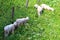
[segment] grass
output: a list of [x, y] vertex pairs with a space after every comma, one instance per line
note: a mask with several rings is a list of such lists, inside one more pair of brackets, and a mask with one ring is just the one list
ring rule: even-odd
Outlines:
[[[10, 1], [12, 0], [8, 1], [9, 0], [6, 1], [2, 0], [4, 1], [1, 0], [0, 2], [2, 2], [2, 4], [0, 3], [1, 4], [0, 7], [0, 40], [3, 40], [3, 29], [5, 25], [6, 27], [6, 25], [11, 23], [11, 9], [13, 4], [15, 6], [15, 10], [14, 21], [18, 18], [22, 18], [27, 16], [31, 18], [30, 19], [26, 24], [24, 27], [24, 25], [19, 27], [17, 30], [15, 30], [14, 34], [9, 35], [6, 40], [60, 40], [60, 10], [59, 12], [60, 8], [60, 1], [58, 0], [41, 0], [39, 4], [45, 3], [46, 4], [54, 8], [56, 10], [54, 12], [46, 10], [44, 10], [40, 17], [37, 16], [37, 12], [35, 8], [34, 9], [34, 4], [38, 3], [37, 0], [29, 0], [29, 6], [26, 10], [25, 5], [25, 0], [20, 0], [16, 1], [18, 0], [13, 1], [15, 0]], [[3, 2], [4, 2], [4, 3], [3, 4]], [[8, 2], [8, 3], [7, 4], [7, 2]]]

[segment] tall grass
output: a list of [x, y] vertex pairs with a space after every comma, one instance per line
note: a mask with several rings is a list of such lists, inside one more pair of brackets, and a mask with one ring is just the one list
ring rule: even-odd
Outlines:
[[[18, 18], [22, 18], [27, 16], [31, 19], [25, 24], [27, 25], [23, 25], [21, 26], [16, 30], [15, 30], [14, 34], [9, 35], [6, 40], [60, 40], [60, 10], [59, 12], [60, 8], [60, 1], [58, 0], [41, 0], [40, 3], [37, 2], [37, 0], [29, 0], [29, 3], [28, 8], [25, 8], [26, 3], [25, 5], [26, 1], [27, 0], [0, 0], [0, 40], [3, 40], [3, 30], [4, 26], [9, 25], [7, 24], [11, 24], [11, 16], [12, 6], [16, 7], [15, 8], [14, 17], [14, 21]], [[36, 3], [41, 4], [44, 3], [54, 8], [56, 10], [54, 12], [46, 10], [45, 9], [39, 18], [37, 15], [37, 11], [34, 7], [34, 3], [35, 5]]]

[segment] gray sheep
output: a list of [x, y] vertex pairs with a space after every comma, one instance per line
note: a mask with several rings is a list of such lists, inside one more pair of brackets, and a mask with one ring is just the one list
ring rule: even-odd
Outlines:
[[29, 19], [29, 17], [25, 17], [27, 18], [21, 18], [16, 20], [16, 21], [18, 25], [18, 26], [22, 24], [25, 24]]
[[11, 24], [4, 27], [4, 36], [7, 37], [10, 32], [14, 33], [15, 25], [13, 24]]

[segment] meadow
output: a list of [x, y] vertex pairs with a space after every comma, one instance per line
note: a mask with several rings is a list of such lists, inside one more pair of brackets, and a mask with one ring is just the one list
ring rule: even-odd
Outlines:
[[[37, 0], [29, 0], [29, 4], [27, 9], [25, 6], [26, 4], [26, 0], [0, 0], [0, 40], [4, 40], [4, 36], [3, 35], [4, 29], [3, 31], [4, 27], [5, 26], [12, 23], [11, 20], [12, 22], [11, 15], [12, 7], [13, 5], [15, 9], [14, 10], [14, 18], [13, 23], [16, 19], [26, 17], [28, 16], [30, 18], [28, 22], [27, 21], [26, 25], [23, 25], [19, 27], [19, 28], [15, 30], [14, 34], [10, 34], [7, 38], [6, 40], [60, 40], [60, 0], [40, 0], [39, 4]], [[38, 17], [37, 12], [38, 11], [34, 8], [34, 4], [35, 4], [38, 3], [39, 5], [44, 3], [50, 6], [55, 9], [53, 12], [48, 10], [43, 10], [43, 12], [40, 17]]]

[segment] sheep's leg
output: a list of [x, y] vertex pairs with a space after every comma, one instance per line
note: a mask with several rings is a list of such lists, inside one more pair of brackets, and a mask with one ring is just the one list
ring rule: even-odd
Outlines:
[[18, 21], [17, 24], [17, 29], [19, 27], [20, 23]]
[[9, 31], [4, 31], [4, 36], [7, 37], [9, 33]]
[[15, 28], [13, 26], [12, 30], [12, 34], [14, 34], [14, 30]]
[[4, 36], [3, 40], [6, 40], [7, 36], [8, 36], [9, 32], [4, 31]]
[[40, 16], [40, 11], [38, 11], [38, 16]]
[[13, 29], [12, 34], [14, 34], [14, 30]]
[[12, 34], [14, 34], [14, 30], [12, 30]]
[[23, 24], [24, 25], [26, 26], [26, 21], [24, 21]]

